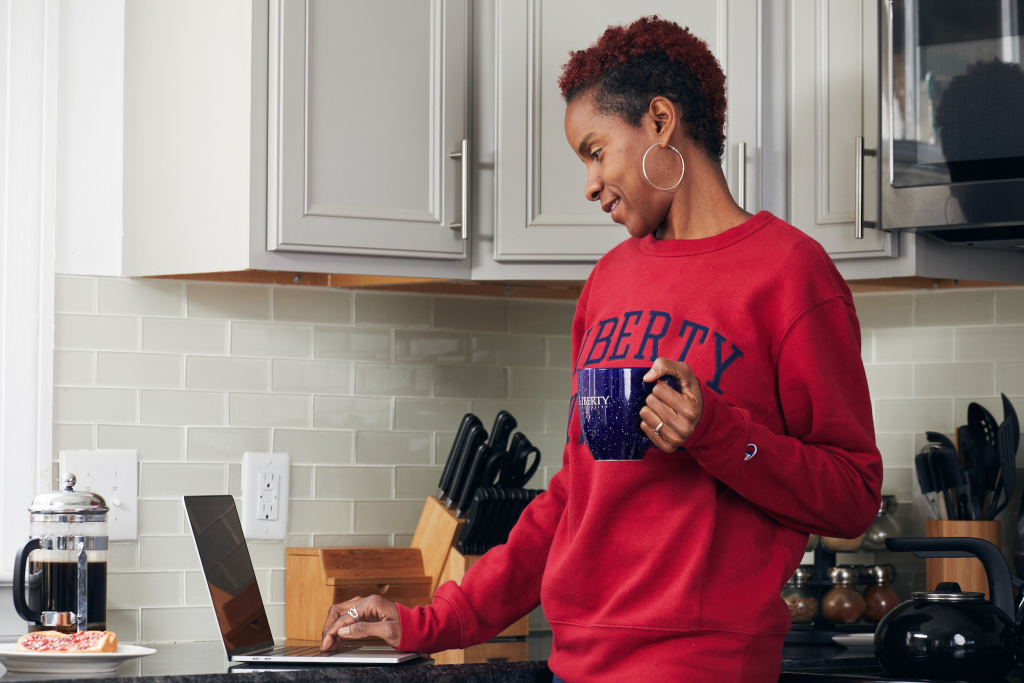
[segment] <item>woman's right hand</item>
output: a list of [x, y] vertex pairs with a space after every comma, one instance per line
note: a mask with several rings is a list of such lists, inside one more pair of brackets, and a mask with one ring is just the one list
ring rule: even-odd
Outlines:
[[[373, 638], [381, 638], [390, 646], [397, 648], [401, 639], [401, 629], [397, 605], [378, 595], [373, 595], [367, 598], [357, 597], [342, 603], [333, 605], [329, 610], [323, 631], [322, 651], [330, 651], [338, 649], [345, 640]], [[358, 621], [347, 612], [354, 607], [359, 616]]]

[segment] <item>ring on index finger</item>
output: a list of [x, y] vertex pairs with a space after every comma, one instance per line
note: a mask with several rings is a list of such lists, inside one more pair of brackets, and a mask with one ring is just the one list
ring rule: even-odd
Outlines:
[[347, 610], [347, 614], [353, 618], [357, 622], [361, 621], [361, 617], [359, 616], [358, 612], [354, 606]]

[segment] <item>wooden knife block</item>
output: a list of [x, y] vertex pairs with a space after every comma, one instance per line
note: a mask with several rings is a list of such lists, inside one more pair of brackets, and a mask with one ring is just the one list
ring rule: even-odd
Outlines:
[[[454, 548], [465, 521], [455, 516], [454, 510], [448, 509], [433, 496], [429, 496], [427, 500], [411, 545], [422, 552], [425, 571], [432, 576], [431, 593], [439, 586], [450, 580], [460, 584], [466, 572], [481, 556], [477, 555], [465, 556]], [[437, 664], [485, 663], [489, 661], [529, 661], [529, 644], [522, 640], [507, 641], [492, 641], [464, 649], [443, 651], [432, 655]], [[520, 638], [529, 634], [529, 617], [525, 616], [500, 633], [497, 638]]]
[[420, 550], [415, 548], [369, 547], [346, 547], [342, 548], [286, 548], [286, 639], [320, 641], [328, 610], [332, 605], [349, 600], [357, 596], [366, 597], [373, 594], [380, 594], [395, 602], [408, 606], [428, 605], [432, 599], [431, 577], [425, 574]]
[[[324, 623], [330, 606], [359, 596], [366, 597], [376, 593], [408, 607], [429, 605], [438, 586], [450, 580], [460, 583], [466, 572], [481, 556], [464, 556], [454, 548], [465, 521], [431, 496], [427, 499], [410, 548], [380, 547], [286, 548], [286, 639], [320, 641]], [[461, 650], [449, 650], [433, 655], [438, 664], [480, 663], [491, 661], [528, 661], [528, 643], [522, 640], [529, 632], [529, 621], [526, 615], [496, 637], [517, 640], [493, 641]], [[375, 639], [366, 642], [382, 642]]]

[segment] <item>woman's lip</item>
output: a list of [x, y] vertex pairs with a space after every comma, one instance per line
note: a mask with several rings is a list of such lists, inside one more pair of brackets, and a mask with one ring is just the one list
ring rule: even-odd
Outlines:
[[621, 199], [617, 198], [613, 203], [610, 210], [610, 215], [613, 221], [616, 221], [616, 211], [620, 203]]

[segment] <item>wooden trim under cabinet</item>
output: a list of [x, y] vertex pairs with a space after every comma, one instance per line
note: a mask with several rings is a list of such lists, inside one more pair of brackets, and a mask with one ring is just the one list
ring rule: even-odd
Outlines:
[[247, 270], [239, 271], [152, 276], [156, 279], [169, 279], [201, 281], [313, 286], [384, 291], [506, 298], [521, 298], [577, 301], [585, 283], [581, 281], [511, 281], [507, 282], [450, 280], [386, 276], [275, 271]]
[[[384, 291], [505, 298], [523, 298], [561, 300], [577, 300], [585, 283], [580, 281], [468, 281], [386, 276], [251, 270], [240, 271], [153, 276], [160, 279], [313, 286]], [[1014, 283], [916, 277], [898, 277], [847, 281], [852, 293], [865, 293], [910, 290], [923, 290], [1018, 286], [1023, 283]]]

